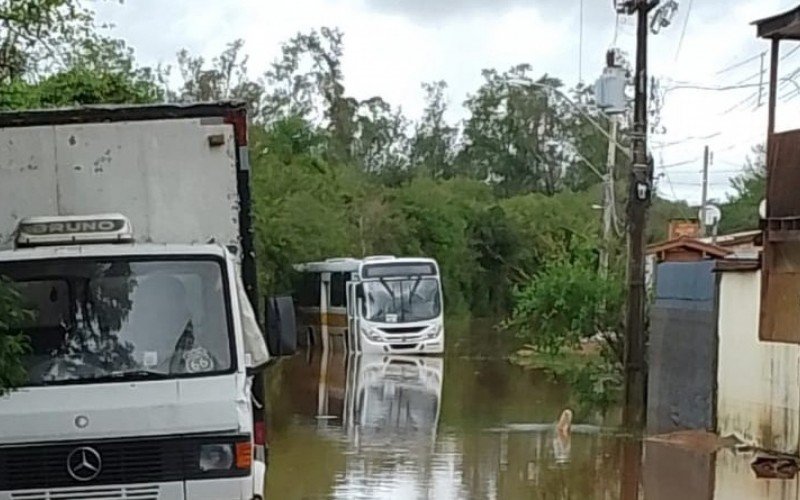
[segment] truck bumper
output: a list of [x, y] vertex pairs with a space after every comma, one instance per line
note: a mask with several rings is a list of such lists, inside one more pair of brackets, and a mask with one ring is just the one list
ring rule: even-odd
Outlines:
[[[252, 500], [260, 497], [262, 490], [258, 490], [258, 496], [254, 495], [254, 483], [253, 478], [232, 478], [226, 479], [131, 485], [112, 485], [92, 487], [59, 488], [36, 490], [5, 491], [0, 493], [0, 500], [85, 500], [89, 498], [93, 500]], [[263, 488], [263, 481], [257, 482]]]

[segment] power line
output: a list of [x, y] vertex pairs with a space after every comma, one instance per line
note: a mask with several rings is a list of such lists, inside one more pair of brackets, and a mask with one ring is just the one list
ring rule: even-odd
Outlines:
[[748, 107], [751, 100], [757, 105], [758, 95], [758, 90], [744, 99], [738, 102], [734, 105], [722, 112], [720, 116], [726, 115], [730, 113], [743, 106], [748, 105]]
[[727, 72], [745, 65], [750, 62], [760, 58], [762, 55], [767, 53], [767, 51], [762, 51], [755, 55], [744, 60], [729, 66], [718, 71], [715, 75], [720, 75]]
[[793, 48], [783, 56], [779, 60], [783, 61], [787, 59], [800, 50], [800, 44], [799, 44]]
[[[680, 186], [702, 186], [704, 182], [700, 181], [675, 181], [673, 185]], [[710, 186], [714, 186], [718, 187], [723, 186], [728, 186], [731, 184], [728, 182], [717, 181], [715, 182], [709, 182], [708, 185]]]
[[657, 145], [652, 147], [655, 149], [662, 149], [673, 146], [696, 140], [707, 140], [721, 135], [721, 132], [716, 132], [711, 134], [703, 136], [689, 136], [682, 139], [670, 142], [658, 143], [655, 141]]
[[669, 164], [664, 165], [660, 165], [656, 168], [658, 168], [663, 170], [675, 167], [680, 166], [691, 164], [696, 162], [699, 161], [699, 158], [695, 158], [693, 159], [687, 160]]
[[[745, 171], [743, 168], [738, 170], [710, 170], [709, 173], [711, 175], [732, 174], [737, 173], [741, 173]], [[688, 175], [699, 174], [703, 172], [700, 170], [682, 170], [678, 171], [670, 171], [671, 174], [676, 175]]]
[[677, 61], [681, 51], [682, 46], [690, 19], [692, 8], [693, 0], [689, 0], [687, 9], [687, 13], [684, 22], [679, 40], [676, 52], [675, 59]]

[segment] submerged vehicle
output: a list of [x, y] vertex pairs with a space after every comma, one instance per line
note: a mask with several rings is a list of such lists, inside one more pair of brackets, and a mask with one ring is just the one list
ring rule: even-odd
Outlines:
[[325, 348], [339, 340], [345, 351], [353, 353], [378, 354], [441, 354], [444, 350], [444, 319], [441, 278], [438, 265], [435, 260], [427, 258], [398, 258], [391, 256], [376, 256], [363, 259], [342, 258], [302, 264], [295, 267], [299, 274], [296, 296], [298, 315], [298, 337], [302, 343], [321, 343]]

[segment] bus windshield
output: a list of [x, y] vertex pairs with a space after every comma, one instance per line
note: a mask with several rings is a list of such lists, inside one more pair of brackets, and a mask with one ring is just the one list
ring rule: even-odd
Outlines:
[[64, 259], [56, 260], [0, 263], [0, 275], [11, 282], [0, 284], [16, 290], [22, 309], [30, 313], [20, 324], [5, 328], [12, 333], [21, 333], [29, 338], [29, 349], [23, 360], [30, 386], [142, 379], [158, 379], [226, 372], [232, 369], [232, 338], [221, 263], [210, 260], [141, 260]]
[[364, 316], [366, 320], [387, 323], [404, 323], [429, 320], [440, 316], [441, 304], [438, 279], [431, 277], [418, 277], [404, 279], [391, 279], [381, 278], [375, 281], [364, 282]]

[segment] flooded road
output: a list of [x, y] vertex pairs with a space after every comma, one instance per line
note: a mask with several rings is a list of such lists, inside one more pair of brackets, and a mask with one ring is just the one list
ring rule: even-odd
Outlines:
[[314, 351], [283, 360], [269, 372], [270, 421], [270, 463], [267, 481], [267, 498], [294, 499], [609, 499], [702, 500], [798, 499], [797, 480], [758, 480], [749, 468], [753, 457], [724, 450], [717, 454], [651, 442], [642, 443], [614, 432], [618, 412], [602, 417], [577, 413], [571, 435], [564, 437], [555, 432], [555, 423], [562, 411], [576, 403], [568, 387], [541, 372], [521, 370], [505, 361], [457, 357], [433, 358], [382, 356], [348, 357], [339, 352], [324, 356]]

